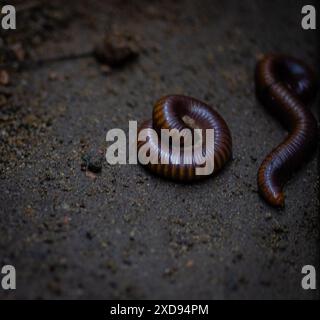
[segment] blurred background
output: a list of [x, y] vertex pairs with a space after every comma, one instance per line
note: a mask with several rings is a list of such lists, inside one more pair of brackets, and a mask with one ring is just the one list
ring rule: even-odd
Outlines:
[[[0, 292], [1, 299], [80, 299], [87, 298], [110, 299], [240, 299], [318, 298], [318, 292], [301, 288], [301, 267], [309, 263], [319, 268], [319, 207], [316, 157], [294, 176], [286, 186], [286, 208], [282, 210], [271, 209], [257, 194], [256, 173], [265, 155], [285, 137], [285, 131], [264, 109], [255, 98], [253, 74], [257, 59], [270, 52], [287, 53], [302, 59], [317, 71], [318, 58], [316, 31], [303, 31], [301, 27], [301, 11], [304, 1], [264, 1], [260, 0], [194, 1], [49, 1], [25, 0], [10, 2], [17, 8], [16, 30], [0, 30], [0, 265], [11, 264], [17, 268], [17, 290]], [[153, 103], [166, 94], [186, 94], [209, 103], [222, 115], [230, 127], [233, 138], [233, 160], [221, 173], [202, 182], [186, 185], [165, 181], [134, 165], [110, 166], [102, 159], [106, 150], [105, 135], [110, 128], [128, 129], [128, 120], [142, 121], [151, 117]], [[311, 109], [316, 114], [316, 102]]]

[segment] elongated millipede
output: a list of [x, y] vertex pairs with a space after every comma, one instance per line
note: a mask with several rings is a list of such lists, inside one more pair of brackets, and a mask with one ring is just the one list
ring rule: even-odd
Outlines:
[[260, 60], [256, 66], [255, 75], [256, 92], [258, 98], [280, 121], [284, 127], [288, 130], [288, 134], [284, 141], [275, 148], [263, 161], [259, 169], [257, 178], [259, 191], [263, 198], [270, 204], [279, 207], [284, 207], [284, 198], [283, 187], [285, 183], [289, 178], [312, 154], [316, 148], [318, 131], [317, 122], [310, 110], [307, 107], [315, 96], [316, 92], [316, 83], [315, 76], [312, 70], [301, 61], [291, 57], [275, 54], [269, 54]]
[[[183, 150], [187, 149], [185, 139], [181, 145], [181, 152], [178, 157], [174, 157], [172, 151], [172, 146], [163, 149], [159, 139], [155, 139], [151, 133], [154, 129], [158, 137], [161, 137], [160, 129], [176, 129], [178, 133], [186, 129], [190, 129], [193, 133], [195, 129], [214, 129], [214, 143], [206, 145], [205, 153], [208, 157], [208, 161], [214, 161], [214, 173], [221, 169], [230, 158], [232, 150], [232, 141], [230, 131], [223, 118], [209, 106], [203, 102], [190, 97], [179, 95], [172, 95], [161, 98], [156, 104], [153, 109], [153, 119], [145, 122], [139, 127], [138, 134], [146, 128], [148, 144], [154, 153], [159, 160], [157, 164], [148, 163], [147, 167], [155, 173], [166, 178], [179, 181], [191, 181], [206, 175], [196, 175], [196, 169], [199, 157], [204, 155], [205, 136], [200, 148], [194, 148], [188, 159], [183, 157]], [[146, 141], [138, 141], [138, 152], [146, 143]], [[190, 144], [194, 147], [196, 138], [193, 136]], [[161, 159], [166, 159], [167, 163], [160, 162]]]

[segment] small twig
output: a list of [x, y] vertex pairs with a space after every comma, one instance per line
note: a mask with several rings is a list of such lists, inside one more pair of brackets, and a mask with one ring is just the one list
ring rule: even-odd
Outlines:
[[19, 62], [20, 61], [11, 62], [0, 64], [0, 69], [14, 68], [15, 69], [28, 69], [38, 67], [40, 67], [46, 64], [71, 60], [75, 60], [93, 56], [93, 52], [92, 50], [87, 52], [76, 54], [72, 54], [61, 56], [54, 57], [50, 58], [31, 60], [27, 60]]

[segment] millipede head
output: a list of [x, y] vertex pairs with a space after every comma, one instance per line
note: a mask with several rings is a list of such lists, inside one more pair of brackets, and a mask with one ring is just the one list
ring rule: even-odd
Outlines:
[[269, 88], [276, 83], [281, 83], [291, 90], [294, 94], [298, 96], [303, 103], [308, 104], [314, 99], [317, 89], [317, 83], [315, 73], [302, 60], [292, 57], [280, 54], [268, 54], [259, 61], [256, 68], [256, 84], [260, 91]]

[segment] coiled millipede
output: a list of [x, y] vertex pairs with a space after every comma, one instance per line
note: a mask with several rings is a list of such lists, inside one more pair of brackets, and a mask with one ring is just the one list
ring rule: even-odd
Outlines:
[[316, 85], [315, 76], [311, 69], [298, 59], [282, 55], [274, 54], [269, 54], [259, 61], [256, 67], [255, 76], [256, 92], [258, 98], [266, 108], [274, 114], [288, 131], [288, 135], [281, 144], [276, 147], [263, 161], [258, 171], [258, 189], [263, 198], [270, 204], [279, 207], [284, 207], [284, 197], [283, 186], [290, 176], [293, 173], [309, 158], [316, 149], [318, 132], [317, 121], [307, 106], [314, 99], [316, 92]]
[[[190, 181], [201, 178], [207, 175], [196, 175], [196, 166], [200, 163], [199, 158], [205, 154], [209, 162], [214, 162], [214, 167], [213, 174], [221, 169], [231, 157], [232, 149], [232, 141], [230, 131], [224, 119], [215, 111], [205, 103], [190, 97], [179, 95], [172, 95], [161, 98], [156, 104], [153, 109], [153, 115], [152, 120], [146, 121], [139, 127], [138, 134], [145, 128], [149, 149], [157, 156], [158, 163], [149, 163], [145, 164], [151, 171], [163, 177], [178, 181]], [[173, 155], [171, 142], [167, 147], [163, 147], [160, 140], [155, 138], [151, 131], [156, 132], [158, 137], [161, 137], [161, 129], [176, 129], [179, 134], [185, 129], [189, 129], [193, 133], [199, 129], [205, 130], [210, 129], [214, 129], [214, 143], [206, 145], [206, 138], [203, 133], [200, 145], [196, 146], [197, 136], [193, 134], [191, 140], [186, 137], [183, 141], [179, 140], [181, 152], [178, 156]], [[138, 141], [138, 154], [147, 141]], [[193, 151], [184, 159], [184, 151], [191, 146]], [[167, 161], [160, 161], [164, 159]]]

